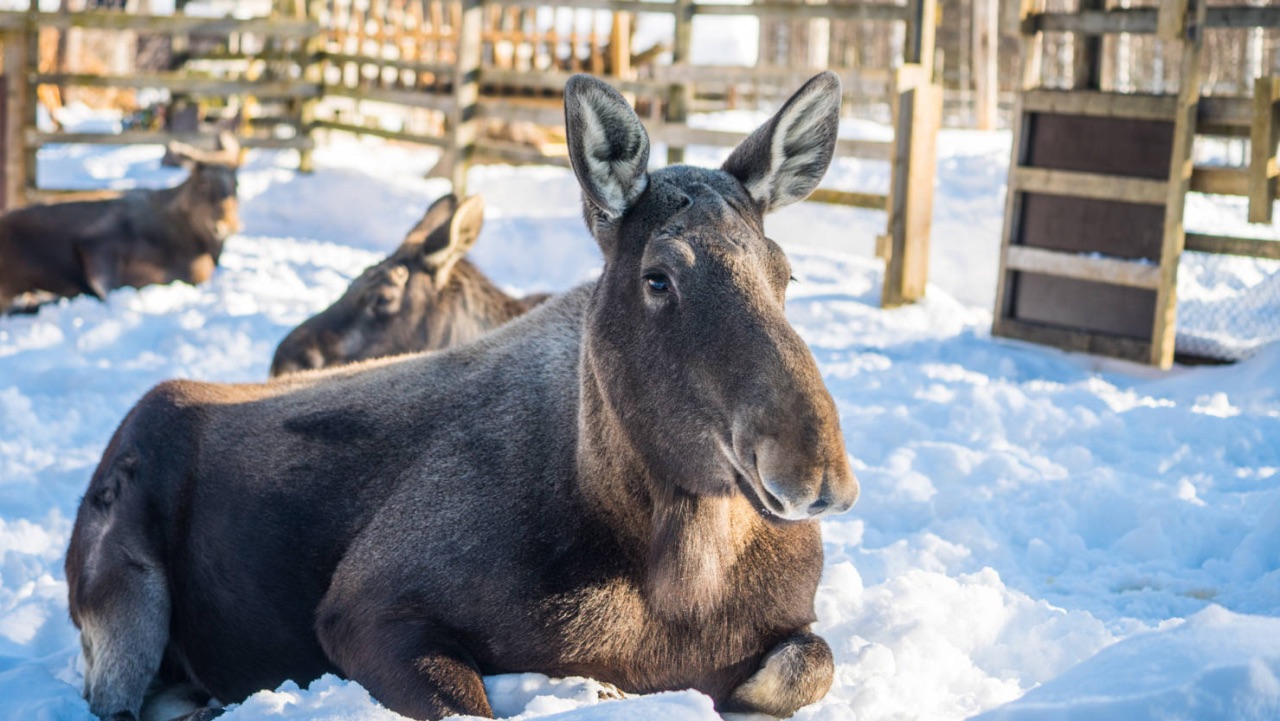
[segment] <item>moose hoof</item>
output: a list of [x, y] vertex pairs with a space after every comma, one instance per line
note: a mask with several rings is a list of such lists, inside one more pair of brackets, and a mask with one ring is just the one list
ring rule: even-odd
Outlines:
[[781, 718], [790, 716], [802, 707], [814, 703], [824, 697], [832, 684], [834, 673], [834, 663], [830, 648], [824, 640], [813, 634], [803, 633], [792, 637], [772, 649], [764, 658], [759, 669], [734, 691], [721, 710], [726, 712], [760, 714]]

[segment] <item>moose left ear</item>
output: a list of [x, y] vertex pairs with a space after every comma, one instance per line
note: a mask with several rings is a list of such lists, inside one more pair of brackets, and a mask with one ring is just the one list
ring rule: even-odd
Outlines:
[[483, 199], [479, 196], [471, 196], [460, 202], [446, 228], [442, 226], [430, 234], [423, 243], [422, 260], [427, 269], [434, 274], [438, 283], [443, 282], [456, 264], [460, 260], [474, 247], [482, 228], [484, 207]]
[[841, 102], [841, 84], [838, 76], [828, 71], [815, 76], [793, 95], [775, 115], [740, 144], [723, 164], [722, 169], [735, 177], [741, 182], [763, 213], [768, 213], [805, 198], [816, 188], [830, 164], [836, 143]]
[[572, 167], [587, 201], [611, 220], [616, 220], [624, 214], [644, 191], [648, 182], [649, 138], [638, 116], [623, 97], [609, 85], [591, 76], [578, 74], [567, 80], [564, 98], [568, 152]]

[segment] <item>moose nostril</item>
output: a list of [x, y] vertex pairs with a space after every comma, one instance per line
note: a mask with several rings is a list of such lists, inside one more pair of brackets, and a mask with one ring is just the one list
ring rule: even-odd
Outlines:
[[825, 497], [820, 497], [811, 504], [808, 509], [808, 513], [811, 515], [816, 515], [828, 509], [831, 505], [830, 500]]

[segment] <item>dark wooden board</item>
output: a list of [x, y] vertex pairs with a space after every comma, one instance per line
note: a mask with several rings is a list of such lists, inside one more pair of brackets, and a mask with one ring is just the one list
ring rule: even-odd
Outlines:
[[1168, 176], [1174, 126], [1173, 122], [1139, 119], [1032, 113], [1030, 117], [1027, 153], [1023, 166], [1165, 180]]
[[1012, 317], [1018, 320], [1144, 340], [1150, 340], [1154, 312], [1155, 291], [1032, 273], [1019, 272], [1014, 279]]
[[1061, 251], [1084, 253], [1099, 253], [1117, 258], [1159, 260], [1165, 207], [1111, 201], [1026, 193], [1023, 199], [1019, 238], [1015, 239], [1015, 244]]

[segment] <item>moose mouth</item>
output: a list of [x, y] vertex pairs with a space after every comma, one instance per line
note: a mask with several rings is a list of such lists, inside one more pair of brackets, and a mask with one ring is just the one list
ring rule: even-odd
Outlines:
[[764, 488], [758, 477], [750, 477], [737, 470], [734, 474], [736, 485], [753, 507], [761, 516], [771, 521], [786, 523], [795, 521], [784, 517], [785, 507], [774, 495]]

